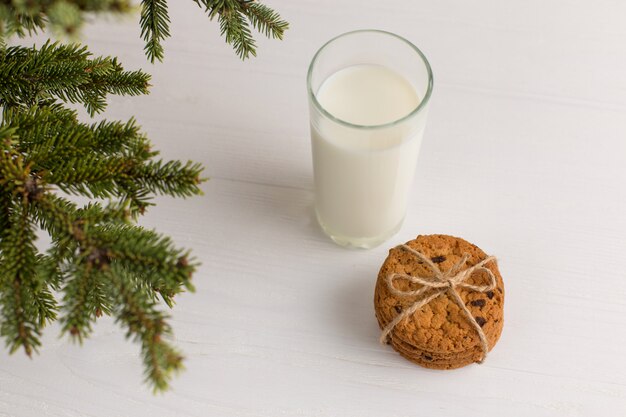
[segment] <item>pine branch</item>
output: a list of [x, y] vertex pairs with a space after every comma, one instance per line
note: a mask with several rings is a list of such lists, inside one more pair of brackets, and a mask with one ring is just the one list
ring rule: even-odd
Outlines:
[[[120, 14], [127, 13], [132, 9], [131, 2], [127, 0], [36, 0], [22, 1], [0, 0], [0, 43], [4, 43], [7, 38], [15, 34], [21, 37], [35, 33], [50, 26], [54, 32], [68, 36], [74, 36], [79, 32], [85, 20], [84, 13], [113, 13]], [[282, 39], [289, 25], [272, 9], [253, 0], [194, 0], [208, 15], [211, 19], [217, 17], [221, 32], [227, 43], [232, 45], [238, 55], [243, 59], [256, 55], [256, 45], [250, 29], [250, 24], [268, 37]], [[145, 43], [144, 51], [150, 62], [162, 61], [164, 57], [163, 41], [170, 36], [170, 20], [167, 0], [141, 0], [141, 11], [139, 23], [141, 28], [141, 36]], [[99, 111], [100, 107], [96, 106], [93, 111]]]
[[169, 380], [173, 373], [182, 370], [182, 355], [166, 341], [171, 337], [171, 329], [166, 321], [167, 317], [156, 308], [156, 302], [143, 291], [134, 287], [133, 276], [116, 264], [112, 269], [110, 275], [111, 280], [114, 284], [119, 308], [114, 311], [118, 322], [124, 324], [127, 328], [127, 337], [131, 338], [140, 343], [145, 371], [145, 380], [153, 386], [154, 391], [162, 391], [167, 389]]
[[64, 301], [63, 331], [81, 341], [90, 334], [92, 323], [102, 314], [110, 314], [113, 308], [113, 301], [110, 297], [110, 268], [123, 268], [125, 274], [132, 274], [137, 291], [142, 291], [152, 300], [157, 292], [171, 308], [173, 296], [184, 289], [194, 290], [190, 280], [196, 265], [188, 260], [188, 253], [174, 247], [170, 239], [148, 230], [127, 223], [126, 212], [117, 206], [106, 210], [96, 203], [79, 210], [72, 202], [50, 194], [45, 194], [33, 202], [35, 216], [40, 222], [42, 228], [58, 239], [51, 252], [51, 258], [60, 263], [68, 259], [71, 263], [65, 274]]
[[40, 181], [57, 187], [67, 193], [89, 196], [95, 198], [110, 198], [119, 196], [130, 203], [129, 208], [133, 214], [140, 214], [150, 203], [151, 194], [161, 194], [186, 197], [199, 193], [201, 166], [190, 162], [169, 161], [152, 160], [158, 154], [151, 150], [150, 145], [133, 120], [126, 123], [114, 122], [102, 122], [90, 125], [78, 122], [76, 112], [54, 107], [32, 108], [27, 111], [8, 112], [7, 122], [19, 127], [18, 134], [28, 140], [20, 140], [16, 150], [27, 156], [25, 162], [30, 164], [32, 171], [38, 175]]
[[106, 107], [106, 98], [107, 94], [130, 95], [147, 94], [150, 76], [140, 71], [124, 71], [115, 58], [107, 57], [91, 58], [91, 54], [85, 48], [75, 44], [65, 45], [47, 42], [40, 49], [15, 46], [0, 50], [0, 105], [8, 109], [29, 107], [42, 104], [49, 105], [57, 99], [67, 102], [83, 104], [91, 116]]
[[233, 46], [237, 54], [243, 59], [249, 58], [251, 55], [256, 57], [256, 45], [248, 24], [243, 14], [238, 7], [231, 9], [225, 9], [219, 12], [218, 20], [220, 24], [220, 34], [225, 37], [225, 41]]
[[[79, 121], [76, 111], [63, 108], [62, 101], [79, 102], [94, 110], [102, 107], [108, 94], [133, 94], [146, 92], [147, 78], [143, 73], [124, 71], [114, 58], [92, 56], [82, 47], [47, 44], [42, 49], [13, 47], [0, 51], [0, 104], [3, 108], [0, 126], [0, 336], [4, 337], [11, 351], [21, 348], [29, 355], [37, 350], [42, 327], [59, 316], [63, 332], [79, 342], [90, 335], [94, 322], [102, 315], [115, 315], [119, 322], [128, 328], [128, 336], [141, 342], [147, 379], [158, 391], [166, 388], [171, 372], [182, 367], [180, 354], [162, 338], [170, 334], [167, 317], [156, 308], [161, 299], [171, 308], [175, 294], [192, 289], [191, 276], [196, 266], [187, 251], [177, 248], [169, 238], [131, 223], [142, 212], [156, 194], [163, 194], [184, 197], [199, 194], [201, 167], [191, 162], [161, 161], [134, 121], [87, 123]], [[35, 244], [37, 226], [51, 237], [52, 242], [46, 255], [38, 253]], [[105, 200], [81, 206], [59, 195], [59, 191]], [[61, 303], [57, 302], [53, 292], [58, 293]]]
[[146, 43], [144, 49], [145, 53], [152, 64], [155, 60], [162, 61], [164, 56], [164, 52], [161, 43], [165, 38], [170, 37], [169, 25], [170, 21], [167, 9], [167, 0], [141, 0], [141, 15], [140, 19], [141, 35]]
[[146, 161], [158, 154], [151, 151], [150, 144], [133, 119], [125, 123], [117, 121], [103, 121], [89, 125], [79, 122], [75, 111], [56, 106], [47, 106], [43, 107], [34, 107], [22, 112], [10, 111], [5, 112], [5, 123], [15, 126], [19, 126], [20, 140], [16, 145], [18, 151], [25, 155], [35, 171], [44, 171], [75, 156], [87, 153], [120, 157], [126, 156], [134, 158], [138, 161]]
[[76, 264], [69, 270], [65, 279], [66, 283], [63, 288], [63, 308], [65, 312], [61, 319], [62, 329], [63, 333], [68, 333], [75, 339], [82, 343], [83, 339], [89, 336], [92, 330], [92, 323], [105, 312], [110, 312], [112, 303], [103, 292], [104, 283], [102, 282], [105, 278], [93, 263], [87, 262], [81, 262]]
[[[171, 308], [175, 295], [185, 290], [194, 291], [190, 279], [197, 266], [187, 251], [176, 247], [168, 237], [136, 225], [132, 222], [151, 205], [151, 198], [160, 194], [184, 197], [200, 194], [201, 165], [190, 162], [156, 160], [158, 155], [134, 121], [86, 123], [80, 121], [76, 112], [63, 107], [67, 103], [83, 104], [90, 115], [104, 110], [108, 94], [132, 95], [147, 94], [150, 76], [140, 71], [126, 71], [114, 57], [93, 57], [85, 47], [47, 42], [41, 48], [6, 47], [6, 39], [13, 35], [24, 36], [45, 28], [68, 35], [75, 35], [85, 20], [85, 13], [127, 13], [131, 8], [130, 0], [0, 0], [0, 225], [0, 337], [4, 338], [11, 352], [21, 348], [30, 356], [39, 347], [42, 327], [59, 317], [63, 331], [80, 342], [91, 333], [93, 323], [102, 315], [115, 315], [117, 322], [127, 327], [127, 336], [140, 342], [147, 380], [157, 390], [165, 390], [172, 372], [182, 368], [182, 356], [165, 340], [172, 335], [166, 316], [158, 307], [161, 299]], [[288, 26], [273, 9], [249, 0], [194, 0], [211, 19], [217, 18], [223, 36], [242, 59], [257, 55], [251, 26], [269, 37], [281, 39]], [[152, 62], [163, 59], [162, 41], [170, 36], [167, 0], [142, 0], [140, 23], [147, 56]], [[44, 254], [36, 250], [37, 226], [51, 238], [50, 249]], [[103, 200], [80, 206], [64, 197], [61, 192]]]
[[166, 162], [159, 160], [157, 161], [151, 161], [133, 168], [131, 174], [138, 182], [142, 188], [156, 194], [172, 195], [178, 197], [189, 197], [198, 194], [198, 184], [203, 181], [200, 177], [203, 169], [200, 164], [189, 161], [183, 163], [180, 161], [170, 161]]
[[60, 34], [70, 36], [76, 34], [77, 30], [83, 25], [83, 15], [76, 4], [65, 1], [56, 1], [51, 4], [46, 13], [47, 15], [47, 19], [53, 29]]
[[285, 31], [289, 28], [288, 23], [280, 18], [279, 14], [270, 8], [252, 0], [193, 0], [204, 9], [211, 20], [217, 16], [220, 26], [220, 30], [226, 42], [232, 45], [241, 59], [245, 59], [256, 55], [256, 44], [250, 30], [250, 24], [268, 37], [282, 39]]
[[52, 194], [47, 193], [34, 201], [33, 214], [40, 223], [41, 227], [55, 237], [55, 241], [50, 252], [49, 259], [57, 265], [57, 272], [65, 284], [62, 289], [64, 314], [61, 320], [63, 333], [68, 333], [80, 342], [91, 333], [93, 322], [103, 314], [111, 314], [112, 302], [103, 273], [108, 267], [108, 261], [106, 257], [106, 249], [99, 246], [89, 234], [89, 225], [104, 221], [109, 222], [125, 221], [125, 217], [119, 216], [117, 210], [109, 212], [96, 203], [91, 204], [84, 208], [77, 208], [75, 204]]
[[0, 310], [2, 314], [2, 319], [0, 325], [0, 336], [4, 337], [11, 353], [22, 347], [29, 357], [40, 345], [40, 329], [47, 320], [54, 318], [56, 304], [47, 288], [46, 283], [42, 281], [36, 270], [37, 258], [37, 252], [33, 243], [36, 238], [34, 228], [23, 205], [19, 204], [14, 206], [9, 219], [9, 226], [3, 230], [0, 242]]
[[45, 19], [43, 15], [38, 7], [30, 7], [25, 4], [21, 4], [15, 5], [7, 0], [3, 0], [0, 6], [0, 15], [3, 25], [2, 29], [3, 42], [8, 37], [15, 35], [22, 37], [36, 34], [38, 29], [45, 27]]
[[102, 13], [125, 14], [130, 13], [134, 7], [129, 0], [36, 0], [22, 1], [0, 0], [0, 24], [2, 28], [0, 35], [3, 41], [7, 38], [14, 35], [21, 37], [32, 35], [49, 26], [58, 34], [75, 35], [80, 29], [85, 20], [83, 16], [88, 13]]
[[289, 28], [289, 24], [281, 18], [279, 14], [270, 8], [264, 5], [254, 1], [242, 1], [243, 8], [244, 12], [252, 24], [259, 32], [263, 33], [266, 37], [270, 37], [283, 40], [284, 32]]
[[[134, 274], [165, 298], [169, 299], [184, 289], [194, 291], [191, 278], [196, 266], [194, 262], [189, 260], [189, 254], [182, 250], [176, 249], [170, 239], [155, 232], [131, 225], [113, 224], [94, 228], [89, 232], [97, 246], [105, 249], [108, 262], [123, 266], [125, 270]], [[124, 235], [124, 239], [119, 238]]]

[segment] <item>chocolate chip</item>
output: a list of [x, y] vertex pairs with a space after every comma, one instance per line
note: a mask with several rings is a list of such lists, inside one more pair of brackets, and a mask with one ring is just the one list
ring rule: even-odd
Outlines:
[[445, 261], [446, 259], [446, 257], [442, 255], [439, 256], [433, 257], [432, 256], [431, 261], [434, 263], [441, 263]]
[[397, 313], [400, 314], [402, 311], [403, 310], [401, 305], [395, 305], [394, 308]]
[[494, 296], [493, 290], [492, 292], [491, 290], [486, 292], [486, 296], [490, 299], [492, 299]]
[[479, 316], [476, 316], [475, 319], [477, 323], [478, 323], [480, 327], [483, 327], [486, 322], [486, 321], [483, 317]]
[[484, 299], [476, 299], [478, 300], [474, 300], [469, 303], [473, 306], [481, 307], [485, 306], [486, 302]]
[[423, 355], [423, 358], [428, 361], [431, 361], [433, 359], [432, 356], [428, 355]]

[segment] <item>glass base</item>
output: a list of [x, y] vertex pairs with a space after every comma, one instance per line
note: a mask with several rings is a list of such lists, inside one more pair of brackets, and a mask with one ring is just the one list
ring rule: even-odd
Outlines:
[[330, 237], [333, 241], [340, 246], [356, 249], [370, 249], [378, 246], [389, 239], [399, 231], [403, 223], [404, 218], [392, 229], [378, 236], [372, 237], [350, 237], [337, 234], [332, 231], [325, 225], [316, 210], [316, 216], [318, 223], [326, 235]]

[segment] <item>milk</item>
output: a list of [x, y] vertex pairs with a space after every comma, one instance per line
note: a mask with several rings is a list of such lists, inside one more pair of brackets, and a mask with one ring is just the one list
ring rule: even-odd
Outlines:
[[324, 230], [339, 244], [361, 247], [375, 246], [397, 232], [403, 222], [425, 123], [425, 112], [415, 112], [410, 117], [400, 120], [414, 111], [421, 102], [415, 90], [408, 80], [398, 73], [384, 66], [364, 64], [350, 66], [339, 70], [325, 79], [316, 93], [316, 98], [323, 109], [331, 115], [311, 116], [311, 131], [317, 217]]

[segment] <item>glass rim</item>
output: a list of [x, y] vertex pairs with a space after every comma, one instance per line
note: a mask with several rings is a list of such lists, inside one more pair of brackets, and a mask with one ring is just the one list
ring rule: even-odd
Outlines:
[[[434, 81], [431, 67], [429, 61], [421, 50], [411, 42], [403, 37], [391, 32], [375, 29], [361, 29], [343, 33], [332, 38], [322, 45], [317, 51], [310, 62], [307, 74], [307, 91], [310, 98], [314, 105], [323, 115], [337, 123], [344, 126], [359, 129], [376, 129], [390, 127], [401, 123], [415, 115], [427, 104], [431, 96]], [[348, 122], [335, 116], [323, 107], [318, 101], [315, 93], [313, 92], [311, 82], [313, 69], [319, 56], [324, 49], [332, 43], [341, 38], [360, 33], [373, 33], [392, 37], [404, 43], [414, 50], [421, 59], [426, 68], [428, 77], [428, 87], [423, 99], [420, 102], [411, 112], [400, 118], [383, 124], [369, 125], [363, 125]]]

